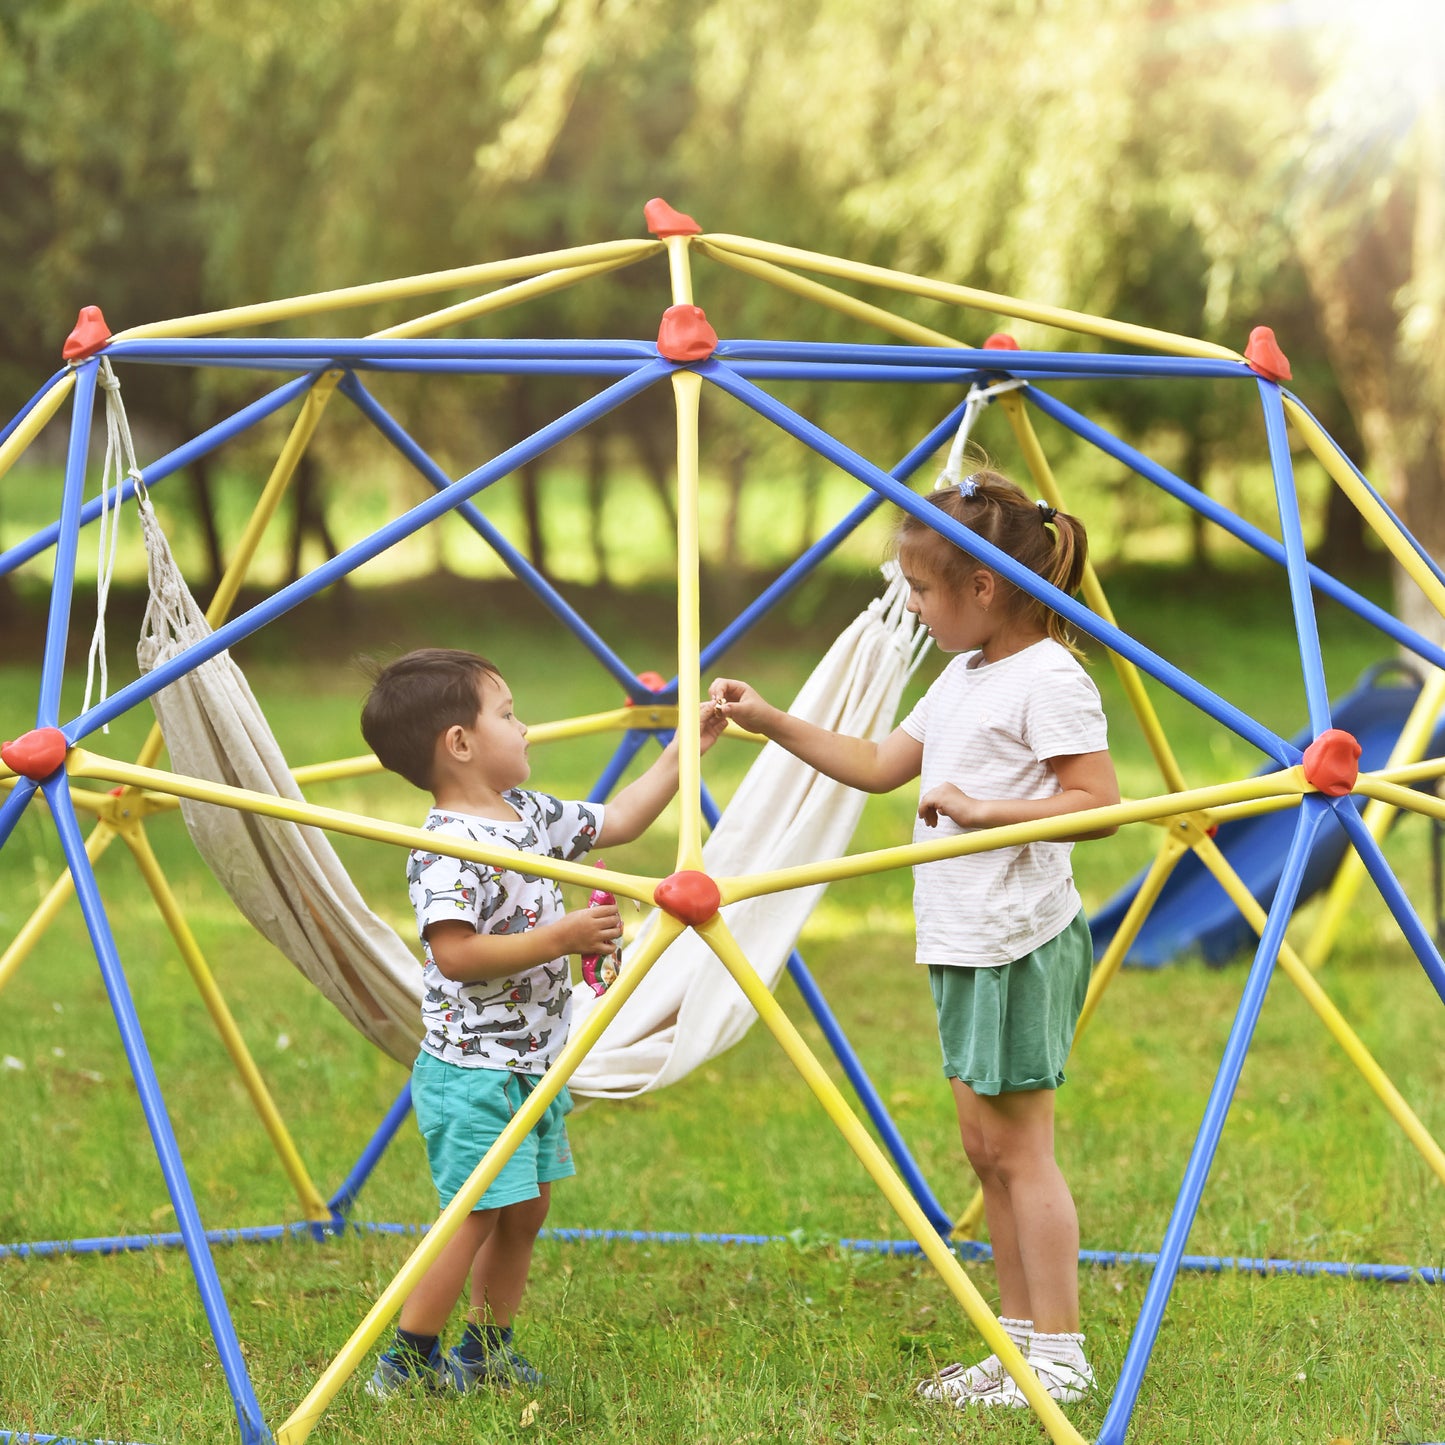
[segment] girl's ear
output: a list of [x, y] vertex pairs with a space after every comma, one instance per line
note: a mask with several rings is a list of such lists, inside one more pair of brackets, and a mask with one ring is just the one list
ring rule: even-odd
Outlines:
[[980, 568], [971, 575], [968, 585], [969, 593], [975, 603], [985, 610], [991, 606], [995, 599], [997, 591], [996, 587], [997, 579], [995, 574], [987, 568]]

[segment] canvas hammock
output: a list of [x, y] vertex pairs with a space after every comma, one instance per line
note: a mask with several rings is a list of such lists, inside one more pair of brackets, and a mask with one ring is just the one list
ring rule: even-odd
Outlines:
[[[420, 1038], [421, 970], [409, 946], [363, 901], [323, 831], [210, 804], [182, 802], [181, 812], [198, 851], [249, 922], [290, 960], [363, 1036], [405, 1065], [413, 1062]], [[670, 946], [577, 1071], [571, 1084], [579, 1095], [625, 1097], [670, 1084], [740, 1040], [754, 1016], [751, 1006], [699, 936], [687, 932]], [[864, 799], [769, 744], [762, 751], [704, 848], [705, 868], [715, 876], [751, 873], [840, 855], [851, 837]], [[302, 801], [289, 767], [241, 670], [223, 651], [156, 694], [153, 701], [174, 769], [178, 773]], [[900, 578], [892, 577], [887, 590], [840, 636], [793, 702], [792, 712], [828, 727], [877, 738], [889, 732], [902, 688], [920, 642]], [[138, 498], [149, 568], [150, 598], [137, 655], [147, 672], [210, 633], [209, 625], [181, 575], [147, 497]], [[748, 899], [723, 913], [749, 960], [772, 988], [823, 886]], [[596, 996], [579, 988], [573, 1006], [583, 1010]]]

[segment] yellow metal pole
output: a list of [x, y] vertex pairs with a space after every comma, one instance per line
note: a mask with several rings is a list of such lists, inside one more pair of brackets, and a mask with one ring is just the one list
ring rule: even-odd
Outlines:
[[708, 244], [705, 238], [698, 237], [694, 243], [702, 253], [725, 265], [852, 318], [872, 325], [914, 344], [954, 348], [964, 347], [966, 343], [954, 337], [900, 317], [893, 313], [773, 264]]
[[[1277, 962], [1298, 989], [1438, 1178], [1445, 1183], [1445, 1155], [1319, 984], [1316, 978], [1288, 943], [1282, 941]], [[1210, 837], [1203, 836], [1195, 844], [1195, 851], [1258, 935], [1264, 933], [1266, 913]]]
[[1227, 348], [1185, 336], [1026, 301], [955, 284], [924, 279], [906, 273], [786, 246], [723, 233], [710, 233], [701, 239], [711, 251], [725, 251], [849, 280], [878, 285], [903, 292], [1155, 350], [1176, 355], [1240, 362], [1245, 359]]
[[700, 558], [698, 499], [698, 431], [701, 379], [693, 371], [677, 371], [672, 376], [677, 418], [678, 480], [678, 711], [680, 823], [678, 849], [678, 869], [701, 869], [702, 863], [701, 777], [699, 751], [700, 686], [699, 576]]
[[596, 886], [650, 905], [657, 880], [535, 854], [519, 854], [514, 850], [458, 842], [418, 828], [390, 824], [356, 814], [130, 764], [72, 747], [67, 763], [74, 774], [159, 792], [390, 844], [410, 850], [418, 849], [514, 869], [525, 859], [527, 873], [592, 890]]
[[[1138, 668], [1129, 660], [1111, 651], [1109, 657], [1157, 764], [1166, 787], [1180, 792], [1186, 788], [1185, 778], [1145, 688]], [[998, 398], [1023, 454], [1027, 466], [1045, 500], [1059, 510], [1068, 510], [1024, 404], [1016, 392], [1003, 392]], [[1111, 624], [1118, 625], [1093, 565], [1090, 561], [1084, 569], [1082, 589], [1085, 599], [1092, 610]]]
[[369, 305], [530, 276], [564, 266], [584, 266], [602, 262], [625, 264], [659, 252], [663, 243], [655, 240], [619, 240], [492, 262], [188, 316], [138, 326], [116, 334], [111, 340], [195, 337]]
[[[1352, 849], [1346, 852], [1326, 897], [1316, 927], [1302, 951], [1302, 956], [1309, 969], [1318, 970], [1330, 952], [1366, 875], [1366, 870], [1357, 852]], [[1419, 762], [1429, 744], [1445, 700], [1445, 670], [1432, 669], [1385, 765], [1391, 767]], [[1376, 841], [1381, 841], [1398, 810], [1378, 801], [1371, 801], [1363, 811], [1363, 822]]]
[[1003, 1329], [943, 1239], [938, 1234], [882, 1152], [733, 939], [719, 913], [696, 929], [721, 960], [861, 1163], [978, 1330], [1025, 1395], [1052, 1440], [1082, 1444], [1082, 1438], [1046, 1391]]
[[682, 932], [682, 925], [663, 912], [657, 926], [639, 946], [624, 970], [575, 1031], [550, 1069], [541, 1076], [524, 1103], [473, 1171], [459, 1193], [444, 1210], [300, 1405], [276, 1432], [277, 1445], [299, 1445], [308, 1438], [325, 1409], [357, 1367], [408, 1296], [577, 1068], [664, 949]]
[[120, 830], [167, 926], [237, 1072], [268, 1135], [308, 1221], [328, 1223], [332, 1215], [307, 1170], [202, 953], [150, 845], [144, 828], [137, 820]]
[[0, 478], [5, 475], [60, 408], [74, 387], [76, 372], [68, 370], [55, 381], [22, 421], [0, 446]]
[[1406, 573], [1414, 580], [1437, 611], [1445, 617], [1445, 588], [1390, 515], [1358, 477], [1337, 445], [1293, 398], [1283, 392], [1282, 399], [1286, 412], [1315, 456], [1345, 493]]
[[1354, 791], [1395, 807], [1445, 821], [1445, 800], [1387, 780], [1377, 775], [1362, 774], [1356, 781]]
[[1101, 829], [1207, 811], [1223, 804], [1257, 798], [1298, 795], [1311, 790], [1299, 767], [1234, 782], [1077, 812], [1052, 819], [981, 830], [944, 842], [907, 845], [742, 877], [717, 879], [724, 903], [791, 888], [872, 874], [886, 869], [972, 854], [1034, 841], [1055, 840]]

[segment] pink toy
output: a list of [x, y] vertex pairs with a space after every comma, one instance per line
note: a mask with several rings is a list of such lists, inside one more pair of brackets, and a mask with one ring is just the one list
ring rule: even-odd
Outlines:
[[[620, 944], [615, 952], [608, 955], [591, 954], [583, 956], [582, 963], [583, 978], [597, 996], [601, 996], [616, 979], [620, 968]], [[589, 906], [616, 904], [615, 896], [607, 891], [600, 888], [593, 890], [589, 898]], [[602, 860], [598, 860], [597, 867], [604, 866]]]

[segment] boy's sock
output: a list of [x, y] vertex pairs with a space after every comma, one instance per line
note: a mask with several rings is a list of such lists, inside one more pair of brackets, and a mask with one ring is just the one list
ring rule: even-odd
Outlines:
[[416, 1333], [397, 1327], [395, 1338], [394, 1349], [397, 1354], [406, 1357], [414, 1357], [423, 1362], [429, 1362], [438, 1348], [439, 1336]]
[[464, 1361], [474, 1364], [479, 1363], [489, 1356], [510, 1345], [513, 1335], [513, 1328], [493, 1325], [480, 1325], [469, 1320], [455, 1354]]

